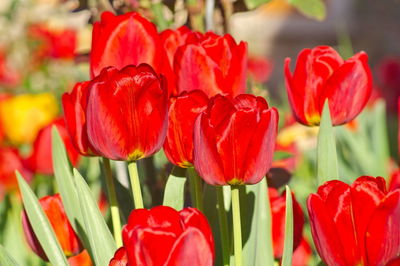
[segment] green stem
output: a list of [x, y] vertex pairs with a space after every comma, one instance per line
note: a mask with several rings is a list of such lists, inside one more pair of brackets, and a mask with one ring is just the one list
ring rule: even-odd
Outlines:
[[230, 246], [229, 242], [228, 225], [225, 208], [224, 202], [223, 187], [221, 186], [216, 186], [215, 189], [216, 189], [217, 199], [217, 206], [219, 223], [220, 229], [220, 233], [222, 249], [223, 263], [224, 266], [229, 266], [230, 260]]
[[128, 167], [130, 178], [131, 185], [133, 196], [135, 207], [135, 209], [144, 208], [142, 195], [139, 178], [137, 166], [136, 161], [132, 161], [134, 162], [129, 162]]
[[203, 197], [202, 190], [203, 192], [202, 185], [202, 181], [200, 177], [194, 168], [189, 168], [188, 170], [190, 178], [190, 182], [191, 181], [193, 185], [193, 189], [192, 193], [194, 193], [195, 205], [196, 208], [202, 212], [203, 212], [203, 202], [202, 195]]
[[241, 225], [240, 209], [239, 194], [239, 187], [237, 186], [231, 186], [232, 198], [232, 205], [233, 221], [234, 243], [235, 265], [236, 266], [242, 266], [243, 259], [242, 258], [242, 246]]
[[110, 160], [106, 158], [103, 158], [103, 165], [105, 174], [107, 190], [108, 194], [111, 212], [111, 215], [113, 227], [113, 232], [116, 243], [118, 247], [122, 246], [121, 223], [120, 218], [119, 209], [114, 182], [114, 181], [110, 164]]

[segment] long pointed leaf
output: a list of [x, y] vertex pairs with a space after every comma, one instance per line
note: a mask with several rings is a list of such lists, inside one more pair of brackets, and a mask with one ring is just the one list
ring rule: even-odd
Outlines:
[[274, 265], [273, 247], [272, 240], [272, 225], [270, 205], [266, 180], [265, 177], [262, 181], [255, 185], [246, 185], [246, 193], [254, 196], [254, 207], [253, 216], [251, 222], [251, 229], [249, 237], [243, 248], [244, 265]]
[[168, 178], [165, 189], [163, 201], [163, 206], [169, 206], [179, 211], [183, 208], [184, 204], [185, 185], [186, 181], [185, 169], [175, 166], [174, 167], [171, 173]]
[[116, 245], [109, 229], [100, 211], [89, 187], [78, 171], [74, 168], [74, 175], [83, 218], [85, 229], [90, 245], [91, 254], [96, 265], [107, 265], [113, 256], [116, 249]]
[[68, 264], [67, 260], [58, 242], [54, 232], [45, 214], [42, 209], [40, 204], [38, 200], [29, 186], [26, 182], [24, 178], [17, 172], [17, 177], [23, 201], [27, 215], [32, 226], [33, 230], [39, 241], [44, 251], [50, 262], [54, 265], [58, 265], [60, 266], [65, 265], [67, 266]]
[[294, 232], [293, 225], [293, 214], [292, 197], [290, 188], [286, 185], [286, 200], [285, 221], [285, 233], [284, 244], [282, 260], [282, 266], [291, 266], [292, 264], [293, 246], [293, 236]]
[[323, 110], [318, 138], [317, 155], [317, 174], [319, 185], [320, 185], [329, 180], [339, 178], [336, 147], [335, 139], [334, 135], [334, 131], [331, 120], [329, 106], [328, 101], [326, 101]]

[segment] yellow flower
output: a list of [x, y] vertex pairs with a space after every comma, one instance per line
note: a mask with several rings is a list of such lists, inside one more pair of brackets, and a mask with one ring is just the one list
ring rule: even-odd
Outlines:
[[6, 137], [11, 143], [16, 144], [30, 143], [34, 141], [39, 130], [44, 126], [51, 122], [58, 115], [58, 108], [56, 99], [51, 93], [42, 93], [40, 94], [24, 94], [11, 97], [1, 102], [0, 107], [0, 120], [3, 126], [4, 133]]

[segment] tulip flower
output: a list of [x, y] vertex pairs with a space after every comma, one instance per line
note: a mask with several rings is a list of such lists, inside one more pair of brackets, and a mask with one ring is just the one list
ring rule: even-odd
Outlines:
[[94, 23], [92, 37], [92, 46], [90, 58], [90, 68], [92, 78], [100, 74], [102, 69], [109, 66], [113, 66], [120, 69], [128, 65], [138, 65], [142, 63], [146, 63], [150, 65], [158, 72], [160, 72], [166, 58], [155, 25], [143, 17], [138, 13], [128, 13], [116, 16], [110, 12], [104, 12], [101, 17], [101, 21]]
[[389, 184], [389, 191], [395, 190], [400, 188], [400, 169], [397, 169], [391, 173]]
[[40, 94], [23, 94], [7, 98], [0, 103], [0, 123], [2, 124], [5, 136], [8, 140], [14, 144], [31, 143], [35, 140], [36, 136], [41, 128], [48, 124], [56, 118], [58, 111], [57, 102], [53, 94], [47, 93], [42, 93]]
[[232, 36], [228, 34], [221, 36], [209, 32], [203, 35], [196, 33], [192, 33], [188, 38], [185, 45], [179, 47], [175, 55], [174, 66], [174, 71], [176, 75], [176, 83], [178, 93], [199, 89], [206, 93], [209, 98], [218, 94], [227, 94], [234, 96], [245, 92], [246, 88], [247, 56], [247, 46], [245, 42], [236, 43]]
[[303, 237], [299, 245], [293, 253], [292, 262], [292, 266], [299, 266], [310, 265], [309, 263], [312, 256], [312, 250], [310, 245], [307, 240]]
[[183, 92], [178, 97], [170, 97], [168, 117], [168, 125], [167, 136], [164, 145], [164, 150], [166, 155], [170, 162], [183, 168], [193, 167], [193, 131], [195, 120], [200, 113], [206, 109], [208, 101], [208, 98], [202, 91], [196, 90], [189, 92]]
[[89, 254], [87, 251], [87, 250], [82, 251], [82, 252], [75, 256], [70, 257], [68, 260], [68, 262], [69, 266], [92, 266], [93, 264]]
[[173, 67], [174, 60], [175, 54], [178, 48], [186, 43], [187, 38], [191, 34], [191, 30], [187, 27], [185, 26], [181, 26], [181, 27], [175, 30], [167, 29], [160, 33], [160, 38], [166, 52], [171, 67]]
[[31, 153], [26, 160], [27, 166], [32, 172], [47, 175], [51, 175], [55, 172], [53, 170], [52, 151], [52, 130], [53, 126], [56, 126], [63, 141], [67, 151], [68, 156], [72, 164], [75, 166], [79, 163], [79, 153], [74, 147], [69, 136], [65, 126], [64, 118], [60, 118], [55, 120], [50, 124], [43, 128], [39, 133], [33, 144], [33, 148]]
[[[73, 256], [79, 254], [83, 250], [82, 246], [69, 221], [63, 207], [60, 195], [56, 193], [55, 195], [43, 197], [39, 201], [40, 204], [49, 221], [59, 243], [64, 253], [68, 257]], [[25, 211], [22, 214], [22, 220], [24, 232], [27, 241], [32, 250], [45, 261], [48, 261], [47, 257], [44, 252], [36, 236], [30, 223], [27, 215]]]
[[167, 123], [168, 94], [163, 76], [157, 75], [149, 65], [143, 64], [136, 66], [128, 66], [120, 70], [113, 67], [105, 68], [89, 85], [89, 92], [86, 113], [87, 135], [93, 149], [102, 156], [113, 160], [124, 160], [133, 161], [150, 156], [161, 148], [166, 135]]
[[254, 81], [258, 83], [262, 83], [266, 82], [269, 78], [273, 69], [273, 62], [266, 58], [261, 56], [253, 56], [255, 55], [248, 57], [248, 61], [247, 63], [249, 75]]
[[376, 73], [378, 78], [379, 84], [378, 90], [382, 97], [384, 98], [389, 111], [396, 114], [398, 105], [398, 100], [400, 96], [400, 57], [388, 57], [382, 59], [379, 63], [376, 69]]
[[87, 135], [86, 114], [87, 101], [88, 97], [88, 86], [90, 82], [86, 81], [87, 82], [78, 82], [70, 93], [64, 93], [62, 97], [62, 101], [66, 125], [67, 129], [72, 141], [74, 147], [78, 150], [80, 154], [85, 155], [96, 155], [93, 148], [92, 148]]
[[23, 177], [29, 181], [32, 176], [31, 172], [27, 170], [26, 166], [23, 161], [17, 149], [9, 147], [0, 147], [0, 199], [2, 199], [4, 192], [18, 188], [18, 183], [15, 174], [16, 170], [20, 172]]
[[[284, 242], [285, 230], [286, 193], [279, 195], [279, 192], [274, 188], [269, 188], [269, 197], [271, 206], [272, 220], [272, 236], [274, 252], [274, 257], [278, 259], [282, 257], [283, 252]], [[304, 222], [304, 216], [302, 210], [293, 193], [292, 192], [293, 216], [293, 222], [294, 226], [293, 237], [293, 251], [299, 246], [302, 239], [302, 234]]]
[[129, 217], [128, 223], [124, 228], [122, 233], [124, 245], [123, 249], [118, 249], [114, 257], [110, 262], [110, 265], [131, 265], [129, 266], [144, 265], [163, 266], [194, 265], [211, 266], [214, 262], [214, 242], [211, 230], [206, 218], [203, 214], [196, 209], [192, 208], [185, 208], [179, 212], [167, 206], [159, 206], [149, 210], [143, 209], [133, 210]]
[[348, 122], [355, 118], [363, 109], [367, 103], [371, 94], [372, 86], [372, 79], [368, 62], [368, 57], [365, 52], [361, 52], [344, 61], [340, 56], [333, 48], [326, 46], [319, 46], [312, 49], [303, 49], [298, 56], [295, 70], [292, 75], [289, 68], [290, 62], [290, 58], [286, 58], [285, 63], [285, 76], [288, 95], [293, 114], [298, 122], [308, 126], [315, 126], [320, 124], [322, 110], [326, 100], [329, 101], [330, 112], [333, 125], [340, 125]]
[[329, 181], [319, 187], [318, 192], [309, 196], [307, 204], [310, 220], [311, 232], [318, 252], [323, 262], [329, 265], [339, 266], [344, 265], [363, 265], [368, 266], [385, 265], [398, 257], [400, 253], [400, 189], [387, 192], [385, 181], [381, 176], [376, 178], [364, 176], [359, 178], [350, 185], [337, 180]]
[[225, 185], [254, 184], [259, 182], [267, 173], [271, 165], [274, 150], [277, 131], [278, 119], [278, 111], [274, 108], [269, 108], [268, 104], [263, 98], [245, 94], [240, 95], [233, 99], [224, 96], [218, 95], [211, 99], [206, 110], [197, 118], [194, 129], [194, 164], [195, 168], [201, 177], [208, 183], [212, 185]]

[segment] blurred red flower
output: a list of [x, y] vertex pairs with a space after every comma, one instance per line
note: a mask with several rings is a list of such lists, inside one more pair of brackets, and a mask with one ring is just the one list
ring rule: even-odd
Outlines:
[[[64, 253], [67, 257], [74, 256], [80, 253], [83, 249], [79, 239], [75, 233], [70, 223], [69, 222], [62, 203], [59, 193], [51, 196], [47, 196], [40, 199], [39, 202], [48, 219], [53, 229], [59, 243]], [[32, 250], [45, 261], [48, 261], [47, 257], [36, 236], [31, 225], [27, 215], [25, 211], [23, 211], [22, 216], [22, 222], [25, 236], [28, 243]]]
[[92, 266], [93, 264], [89, 254], [87, 251], [88, 250], [85, 250], [83, 251], [77, 255], [73, 256], [68, 259], [69, 266]]
[[124, 245], [122, 249], [117, 250], [116, 254], [110, 262], [111, 266], [122, 265], [136, 266], [141, 265], [166, 266], [173, 266], [183, 265], [202, 266], [213, 265], [214, 261], [214, 242], [211, 229], [205, 216], [195, 208], [185, 208], [179, 212], [167, 206], [157, 206], [150, 210], [142, 209], [133, 210], [129, 217], [128, 223], [124, 228], [122, 233]]
[[0, 146], [0, 199], [2, 199], [5, 192], [16, 189], [18, 187], [18, 183], [15, 175], [15, 171], [19, 171], [24, 178], [29, 182], [33, 174], [27, 170], [20, 155], [18, 149], [9, 147], [4, 147]]
[[55, 125], [63, 141], [67, 151], [68, 156], [72, 164], [75, 166], [78, 164], [80, 157], [78, 152], [73, 145], [70, 137], [67, 131], [64, 120], [63, 118], [58, 118], [51, 123], [40, 130], [33, 144], [33, 147], [31, 153], [26, 160], [26, 165], [31, 171], [35, 173], [47, 175], [51, 175], [55, 172], [53, 171], [52, 150], [52, 129]]
[[60, 29], [53, 29], [46, 25], [42, 24], [32, 25], [29, 29], [29, 35], [32, 40], [36, 42], [35, 52], [35, 56], [40, 59], [50, 58], [63, 59], [70, 59], [74, 58], [77, 45], [77, 33], [75, 30], [66, 28]]
[[381, 96], [385, 99], [388, 109], [393, 113], [397, 113], [397, 108], [398, 100], [400, 96], [400, 57], [388, 57], [381, 60], [378, 64], [376, 68], [376, 72], [378, 79], [379, 85], [378, 89]]
[[[274, 252], [274, 257], [278, 259], [282, 257], [283, 251], [285, 231], [285, 225], [286, 217], [285, 219], [286, 203], [286, 193], [284, 192], [280, 196], [278, 191], [274, 188], [269, 188], [269, 197], [271, 206], [272, 220], [272, 233]], [[294, 227], [293, 238], [293, 250], [295, 250], [300, 244], [302, 240], [302, 236], [304, 221], [304, 217], [303, 212], [293, 193], [292, 192], [293, 216], [293, 223]]]
[[264, 57], [260, 56], [249, 56], [247, 64], [249, 75], [253, 80], [259, 83], [263, 83], [267, 81], [269, 78], [271, 74], [273, 68], [273, 64], [271, 61]]
[[290, 62], [290, 58], [286, 58], [285, 63], [285, 70], [286, 86], [293, 113], [297, 121], [305, 125], [312, 126], [319, 125], [322, 111], [326, 99], [328, 99], [333, 126], [346, 123], [355, 118], [363, 109], [367, 103], [371, 94], [372, 86], [372, 79], [368, 62], [368, 55], [364, 52], [360, 52], [347, 60], [343, 60], [337, 52], [332, 48], [328, 46], [319, 46], [312, 49], [304, 49], [299, 53], [294, 73], [292, 74], [289, 68]]
[[368, 266], [385, 265], [400, 254], [400, 189], [387, 192], [385, 180], [380, 177], [375, 178], [367, 176], [360, 177], [350, 185], [337, 180], [329, 181], [319, 187], [318, 192], [309, 196], [307, 204], [310, 220], [311, 230], [317, 250], [322, 260], [328, 265], [364, 265]]
[[142, 64], [138, 66], [127, 66], [120, 70], [110, 67], [103, 69], [99, 75], [89, 83], [86, 113], [87, 134], [91, 145], [96, 153], [113, 160], [136, 160], [150, 156], [161, 148], [165, 139], [167, 127], [168, 103], [168, 94], [164, 77], [155, 73], [153, 69], [147, 64]]
[[231, 35], [228, 34], [221, 36], [211, 32], [200, 34], [195, 32], [187, 36], [185, 45], [179, 47], [175, 55], [174, 66], [174, 70], [176, 77], [176, 84], [178, 93], [185, 91], [190, 91], [198, 89], [206, 93], [209, 98], [219, 93], [234, 96], [245, 92], [246, 88], [247, 62], [247, 44], [243, 42], [237, 44]]
[[193, 133], [195, 121], [199, 114], [207, 108], [208, 98], [203, 92], [198, 90], [195, 90], [190, 92], [184, 92], [176, 97], [171, 97], [169, 101], [168, 124], [167, 136], [163, 146], [166, 155], [170, 162], [181, 167], [185, 168], [193, 166]]
[[257, 183], [267, 174], [272, 162], [276, 138], [278, 122], [278, 111], [274, 108], [270, 108], [265, 99], [247, 94], [242, 94], [233, 99], [220, 95], [213, 97], [210, 101], [207, 108], [203, 113], [199, 115], [196, 121], [194, 131], [194, 166], [201, 177], [208, 183], [212, 185], [224, 185], [253, 184]]

